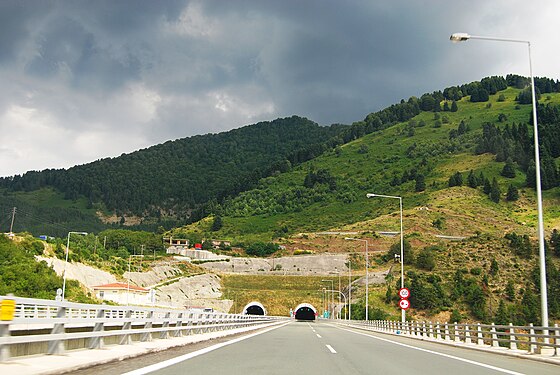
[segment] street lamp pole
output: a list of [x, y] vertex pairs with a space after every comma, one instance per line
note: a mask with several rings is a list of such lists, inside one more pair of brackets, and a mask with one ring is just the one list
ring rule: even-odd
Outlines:
[[330, 292], [335, 293], [339, 293], [339, 299], [341, 295], [344, 299], [344, 304], [346, 305], [347, 303], [347, 299], [345, 295], [340, 291], [336, 290], [330, 290]]
[[[401, 274], [401, 288], [404, 288], [404, 244], [403, 221], [403, 211], [402, 196], [394, 196], [371, 193], [365, 195], [368, 198], [377, 197], [395, 199], [399, 199], [400, 217], [400, 252]], [[405, 309], [401, 309], [401, 321], [404, 323], [406, 320], [406, 313]]]
[[70, 235], [73, 234], [87, 235], [89, 233], [85, 232], [76, 232], [72, 231], [68, 233], [67, 239], [67, 243], [65, 255], [65, 263], [63, 273], [63, 280], [62, 297], [62, 301], [65, 301], [65, 297], [66, 277], [66, 270], [68, 261], [69, 251], [69, 247]]
[[348, 270], [349, 271], [348, 278], [348, 320], [351, 320], [351, 261], [349, 258], [348, 265], [349, 263]]
[[[545, 252], [544, 223], [543, 214], [541, 181], [539, 144], [536, 100], [534, 79], [532, 70], [531, 49], [531, 45], [530, 41], [505, 38], [501, 38], [481, 36], [473, 36], [466, 33], [453, 33], [449, 39], [453, 42], [462, 42], [471, 39], [475, 39], [506, 42], [521, 43], [526, 44], [528, 48], [529, 66], [531, 85], [533, 120], [534, 143], [535, 155], [536, 189], [537, 195], [538, 223], [539, 253], [540, 280], [541, 302], [541, 319], [543, 328], [549, 326], [548, 316], [547, 287], [546, 275]], [[548, 335], [548, 329], [542, 333]], [[548, 338], [544, 339], [548, 342]]]
[[369, 272], [369, 267], [368, 246], [368, 240], [366, 239], [350, 238], [348, 237], [344, 240], [349, 240], [365, 242], [365, 263], [366, 273], [365, 277], [366, 281], [366, 296], [365, 300], [366, 304], [365, 309], [365, 321], [369, 320], [368, 309], [369, 311], [369, 276], [368, 278]]
[[[335, 289], [334, 288], [334, 281], [332, 280], [321, 280], [321, 282], [330, 282], [331, 284], [331, 290]], [[334, 293], [331, 293], [331, 300], [332, 298], [331, 306], [334, 306], [334, 297]], [[328, 293], [329, 291], [327, 289], [327, 296], [328, 298]], [[332, 315], [333, 315], [332, 313], [330, 318], [332, 319]], [[333, 313], [334, 311], [334, 307], [333, 308]]]

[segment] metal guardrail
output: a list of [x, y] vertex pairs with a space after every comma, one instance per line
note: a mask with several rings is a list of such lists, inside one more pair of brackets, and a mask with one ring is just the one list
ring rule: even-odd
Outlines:
[[557, 323], [552, 327], [544, 327], [531, 325], [527, 326], [502, 325], [473, 323], [468, 324], [411, 321], [402, 322], [398, 321], [372, 320], [370, 321], [336, 321], [337, 324], [356, 326], [379, 332], [386, 332], [405, 335], [409, 337], [425, 340], [429, 340], [469, 344], [513, 350], [521, 350], [532, 354], [537, 353], [559, 356], [560, 352], [560, 328]]
[[[2, 307], [0, 326], [0, 361], [4, 361], [13, 356], [35, 354], [61, 354], [66, 350], [82, 348], [98, 349], [108, 343], [124, 345], [136, 341], [151, 341], [155, 338], [159, 339], [238, 328], [274, 322], [284, 318], [278, 317], [218, 313], [187, 310], [178, 310], [129, 306], [94, 305], [25, 298], [0, 296]], [[18, 346], [23, 348], [13, 349]]]

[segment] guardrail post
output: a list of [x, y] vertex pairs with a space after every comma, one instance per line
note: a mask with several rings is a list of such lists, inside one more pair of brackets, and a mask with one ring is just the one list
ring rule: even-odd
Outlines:
[[494, 323], [492, 323], [491, 332], [491, 346], [494, 347], [499, 347], [499, 343], [496, 329]]
[[[103, 337], [101, 336], [94, 336], [90, 338], [89, 348], [92, 349], [100, 349], [103, 345]], [[96, 322], [93, 329], [93, 335], [97, 332], [103, 332], [104, 330], [104, 323], [102, 322]], [[96, 317], [97, 319], [101, 319], [105, 317], [105, 309], [101, 308], [103, 309], [98, 310]]]
[[454, 341], [456, 342], [460, 342], [460, 334], [458, 329], [458, 323], [456, 322], [454, 322]]
[[[6, 361], [10, 358], [11, 354], [10, 346], [7, 344], [1, 344], [0, 342], [0, 362]], [[0, 324], [0, 339], [11, 336], [10, 335], [9, 324], [2, 322]]]
[[[154, 311], [150, 310], [145, 318], [146, 319], [146, 323], [144, 327], [144, 329], [151, 329], [153, 325], [153, 321], [152, 320], [154, 316]], [[142, 342], [151, 341], [152, 341], [152, 333], [150, 332], [146, 332], [142, 334], [141, 340]]]
[[129, 333], [131, 329], [132, 325], [132, 310], [127, 310], [125, 316], [126, 320], [124, 324], [123, 323], [122, 331], [123, 331], [127, 332], [125, 334], [121, 336], [121, 338], [119, 342], [120, 345], [130, 345], [132, 341]]
[[484, 341], [483, 336], [481, 325], [480, 323], [477, 323], [477, 345], [484, 345]]
[[432, 322], [430, 320], [429, 325], [429, 338], [432, 339], [434, 338], [434, 331]]
[[470, 329], [468, 325], [465, 325], [465, 343], [467, 344], [471, 344], [472, 342], [471, 340]]
[[168, 312], [165, 314], [164, 321], [162, 324], [162, 330], [160, 333], [160, 339], [168, 339], [169, 337], [169, 332], [168, 327], [169, 329], [170, 323], [171, 314], [172, 313]]
[[536, 344], [536, 338], [534, 337], [535, 333], [535, 331], [533, 327], [533, 323], [530, 323], [529, 325], [530, 329], [529, 346], [529, 352], [532, 353], [532, 354], [536, 352], [537, 345]]
[[179, 329], [176, 329], [174, 335], [176, 337], [182, 337], [182, 330], [180, 329], [182, 327], [183, 314], [185, 313], [181, 312], [178, 315], [177, 320], [175, 326], [176, 328], [180, 328]]
[[441, 327], [439, 322], [440, 321], [436, 322], [436, 338], [437, 340], [441, 340], [442, 339], [441, 332]]
[[[47, 354], [51, 355], [56, 354], [62, 354], [64, 351], [64, 342], [61, 340], [52, 340], [54, 341], [49, 341], [48, 346], [48, 350]], [[55, 323], [52, 330], [51, 329], [51, 334], [63, 334], [65, 331], [64, 327], [64, 323]], [[63, 319], [66, 314], [66, 306], [59, 306], [57, 312], [56, 319]]]
[[514, 330], [513, 325], [514, 324], [510, 323], [510, 330], [509, 328], [510, 334], [510, 349], [515, 350], [517, 350], [517, 345], [516, 338]]
[[447, 321], [445, 324], [445, 341], [449, 341], [451, 340], [450, 335], [449, 324]]
[[424, 320], [422, 323], [422, 337], [426, 338], [428, 336], [427, 333], [427, 328], [426, 323]]
[[[556, 345], [560, 345], [560, 332], [558, 324], [554, 324], [555, 329], [554, 332], [554, 342]], [[556, 346], [554, 349], [555, 356], [559, 356], [560, 354], [560, 347]]]

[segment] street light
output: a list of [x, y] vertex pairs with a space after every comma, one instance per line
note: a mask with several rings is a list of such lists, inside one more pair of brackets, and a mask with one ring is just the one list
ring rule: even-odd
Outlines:
[[[401, 288], [404, 288], [404, 245], [403, 222], [403, 214], [402, 197], [398, 196], [383, 195], [381, 194], [368, 193], [366, 196], [368, 198], [379, 197], [384, 198], [397, 199], [399, 200], [400, 214], [400, 252], [401, 274]], [[406, 313], [405, 309], [401, 309], [401, 321], [404, 323], [406, 320]]]
[[[505, 38], [501, 38], [480, 36], [473, 36], [466, 33], [455, 33], [451, 35], [450, 40], [456, 43], [466, 41], [470, 39], [474, 39], [520, 43], [526, 44], [528, 48], [529, 66], [531, 85], [533, 120], [535, 159], [536, 181], [538, 220], [539, 254], [540, 278], [541, 304], [541, 318], [543, 327], [548, 327], [548, 314], [547, 291], [545, 255], [544, 222], [543, 218], [542, 195], [540, 169], [540, 162], [538, 132], [537, 115], [534, 79], [532, 70], [531, 51], [530, 41]], [[542, 333], [548, 335], [548, 329]]]
[[340, 291], [336, 290], [327, 290], [327, 292], [338, 293], [343, 297], [344, 297], [344, 303], [346, 306], [347, 302], [347, 299], [345, 295]]
[[365, 260], [366, 276], [365, 274], [366, 282], [366, 298], [365, 303], [366, 301], [365, 312], [365, 320], [367, 321], [369, 317], [368, 315], [369, 305], [369, 299], [368, 301], [369, 295], [369, 288], [368, 290], [369, 284], [369, 280], [368, 276], [369, 272], [368, 273], [369, 266], [368, 247], [368, 243], [367, 239], [361, 239], [346, 237], [345, 240], [348, 240], [365, 242]]
[[69, 252], [69, 247], [70, 235], [73, 234], [87, 235], [89, 233], [85, 232], [74, 232], [72, 231], [68, 233], [67, 239], [67, 243], [65, 257], [65, 262], [63, 274], [63, 280], [62, 297], [62, 301], [65, 301], [65, 296], [66, 276], [66, 269], [68, 260]]
[[[331, 290], [335, 289], [334, 288], [334, 281], [332, 280], [321, 280], [321, 282], [330, 282], [331, 284]], [[331, 300], [332, 298], [331, 306], [334, 306], [334, 295], [335, 294], [331, 293]], [[332, 320], [332, 316], [331, 314], [331, 318]], [[327, 295], [328, 298], [328, 293]], [[328, 290], [326, 291], [328, 292]]]

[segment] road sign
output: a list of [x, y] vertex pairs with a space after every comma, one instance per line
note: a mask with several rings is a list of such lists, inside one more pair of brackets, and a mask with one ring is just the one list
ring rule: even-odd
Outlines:
[[401, 299], [406, 299], [410, 297], [410, 290], [406, 288], [401, 288], [399, 291], [399, 295]]
[[401, 299], [399, 302], [399, 307], [404, 310], [407, 310], [410, 306], [410, 302], [406, 299]]

